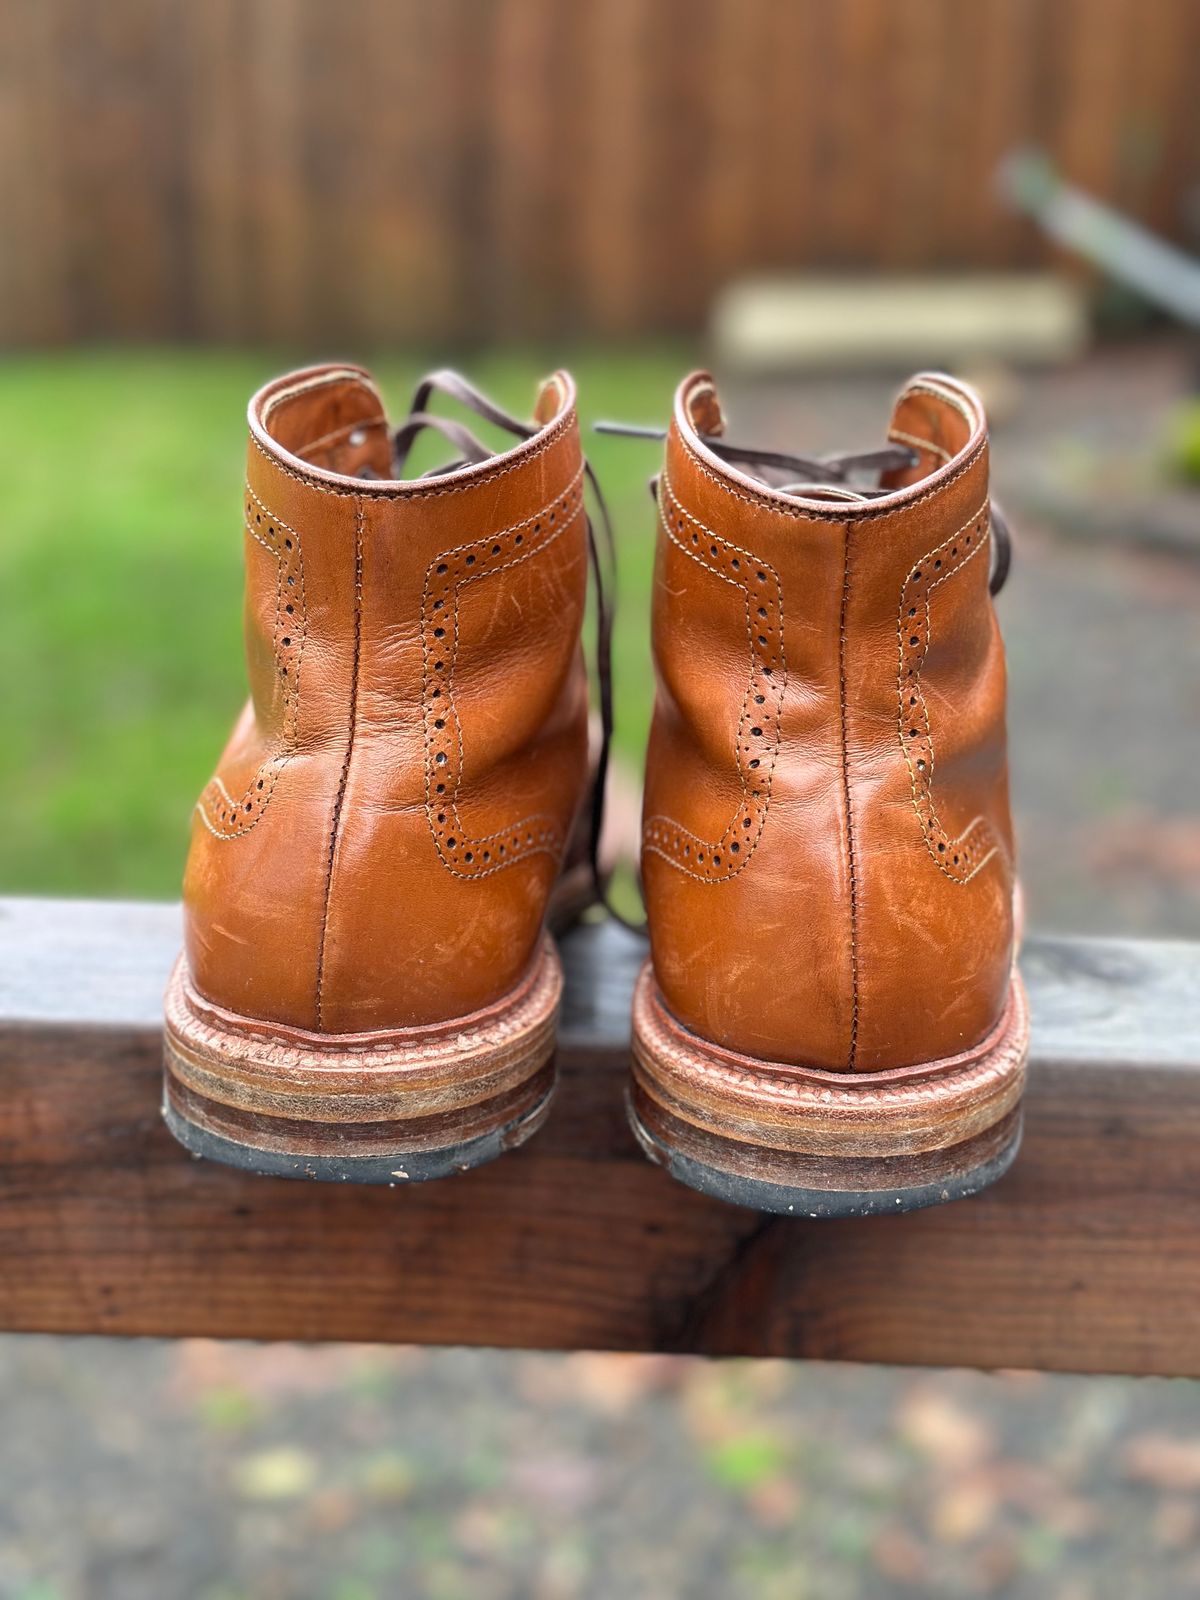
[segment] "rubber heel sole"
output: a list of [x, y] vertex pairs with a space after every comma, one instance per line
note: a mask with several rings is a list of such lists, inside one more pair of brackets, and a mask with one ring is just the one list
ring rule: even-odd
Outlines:
[[555, 1087], [554, 1039], [562, 979], [557, 953], [547, 937], [531, 974], [512, 994], [483, 1011], [428, 1028], [362, 1035], [319, 1035], [264, 1024], [216, 1008], [196, 995], [181, 957], [167, 988], [164, 1042], [164, 1117], [174, 1137], [193, 1154], [261, 1175], [396, 1186], [443, 1177], [484, 1164], [527, 1141], [546, 1119]]

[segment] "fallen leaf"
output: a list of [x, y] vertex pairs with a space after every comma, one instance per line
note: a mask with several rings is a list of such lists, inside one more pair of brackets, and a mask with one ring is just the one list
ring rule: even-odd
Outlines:
[[1200, 1439], [1189, 1440], [1160, 1434], [1143, 1434], [1129, 1441], [1124, 1450], [1123, 1457], [1127, 1475], [1136, 1481], [1149, 1483], [1165, 1489], [1183, 1492], [1200, 1492]]
[[548, 1453], [526, 1456], [514, 1462], [510, 1470], [510, 1483], [526, 1499], [552, 1506], [561, 1514], [574, 1515], [596, 1498], [599, 1487], [599, 1472], [595, 1462], [583, 1456], [560, 1453]]
[[755, 1489], [769, 1479], [779, 1474], [785, 1464], [786, 1454], [781, 1441], [772, 1435], [763, 1433], [743, 1433], [710, 1446], [704, 1452], [704, 1459], [713, 1478], [724, 1487], [731, 1490], [745, 1492]]
[[993, 1447], [991, 1433], [984, 1421], [966, 1411], [947, 1396], [930, 1387], [922, 1386], [911, 1391], [901, 1406], [897, 1420], [902, 1436], [922, 1454], [940, 1467], [959, 1470], [986, 1459]]
[[360, 1470], [363, 1488], [375, 1500], [399, 1501], [405, 1499], [411, 1492], [416, 1480], [416, 1474], [409, 1460], [395, 1451], [381, 1451], [371, 1455], [363, 1462]]
[[891, 1523], [884, 1527], [876, 1537], [872, 1550], [873, 1560], [878, 1571], [893, 1584], [913, 1586], [924, 1583], [930, 1565], [924, 1547], [908, 1530], [897, 1524]]
[[315, 1531], [324, 1536], [342, 1531], [354, 1521], [357, 1507], [352, 1496], [343, 1489], [333, 1488], [314, 1494], [305, 1505], [306, 1523]]
[[753, 1486], [747, 1497], [748, 1506], [758, 1524], [767, 1528], [783, 1528], [794, 1524], [800, 1504], [800, 1498], [796, 1484], [784, 1476], [776, 1475]]
[[246, 1499], [265, 1501], [279, 1501], [297, 1498], [311, 1490], [317, 1476], [317, 1463], [313, 1456], [298, 1447], [283, 1446], [246, 1457], [234, 1467], [234, 1479], [237, 1490]]
[[929, 1519], [931, 1531], [940, 1543], [955, 1545], [964, 1544], [978, 1537], [993, 1521], [999, 1509], [999, 1502], [990, 1485], [982, 1477], [962, 1481], [935, 1497], [931, 1506]]

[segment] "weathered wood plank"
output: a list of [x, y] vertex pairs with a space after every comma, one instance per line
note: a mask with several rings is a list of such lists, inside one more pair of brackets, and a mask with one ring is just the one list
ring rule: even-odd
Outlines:
[[0, 1328], [19, 1330], [409, 1341], [576, 1348], [687, 1350], [922, 1363], [1200, 1375], [1200, 946], [1099, 941], [1033, 940], [1024, 963], [1034, 1008], [1035, 1048], [1024, 1149], [1011, 1175], [980, 1198], [908, 1217], [817, 1224], [759, 1217], [689, 1193], [645, 1163], [622, 1118], [628, 994], [641, 946], [613, 928], [581, 930], [566, 943], [569, 991], [562, 1036], [562, 1092], [548, 1127], [524, 1150], [462, 1178], [405, 1190], [352, 1190], [250, 1178], [184, 1157], [158, 1122], [159, 996], [178, 939], [175, 907], [0, 900]]

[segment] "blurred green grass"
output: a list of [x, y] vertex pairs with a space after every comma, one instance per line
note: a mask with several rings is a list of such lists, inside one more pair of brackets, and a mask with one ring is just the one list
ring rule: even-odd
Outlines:
[[[241, 638], [241, 493], [247, 396], [289, 361], [263, 353], [157, 350], [75, 352], [8, 359], [0, 370], [0, 681], [4, 686], [2, 761], [10, 816], [0, 836], [0, 891], [172, 897], [178, 893], [191, 807], [210, 772], [245, 693]], [[665, 421], [674, 384], [689, 362], [686, 349], [665, 345], [636, 352], [592, 347], [548, 356], [534, 349], [490, 352], [460, 363], [499, 403], [527, 416], [537, 380], [556, 363], [570, 366], [579, 383], [585, 446], [605, 486], [620, 546], [620, 587], [615, 638], [617, 755], [636, 768], [644, 745], [651, 699], [647, 623], [654, 525], [645, 483], [658, 462], [656, 445], [593, 435], [588, 424], [600, 416]], [[394, 416], [429, 361], [408, 354], [369, 360]]]

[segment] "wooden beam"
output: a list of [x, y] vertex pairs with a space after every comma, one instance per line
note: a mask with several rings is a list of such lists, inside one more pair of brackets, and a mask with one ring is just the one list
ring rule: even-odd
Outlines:
[[1200, 1376], [1200, 945], [1031, 940], [1024, 963], [1036, 1024], [1025, 1146], [1010, 1176], [977, 1199], [903, 1217], [823, 1224], [761, 1217], [690, 1193], [644, 1162], [623, 1122], [628, 997], [641, 946], [612, 926], [579, 930], [565, 943], [569, 992], [561, 1034], [561, 1094], [547, 1126], [525, 1149], [464, 1177], [391, 1191], [257, 1179], [187, 1158], [159, 1123], [159, 1000], [178, 937], [178, 910], [165, 906], [0, 900], [0, 1329], [679, 1351]]

